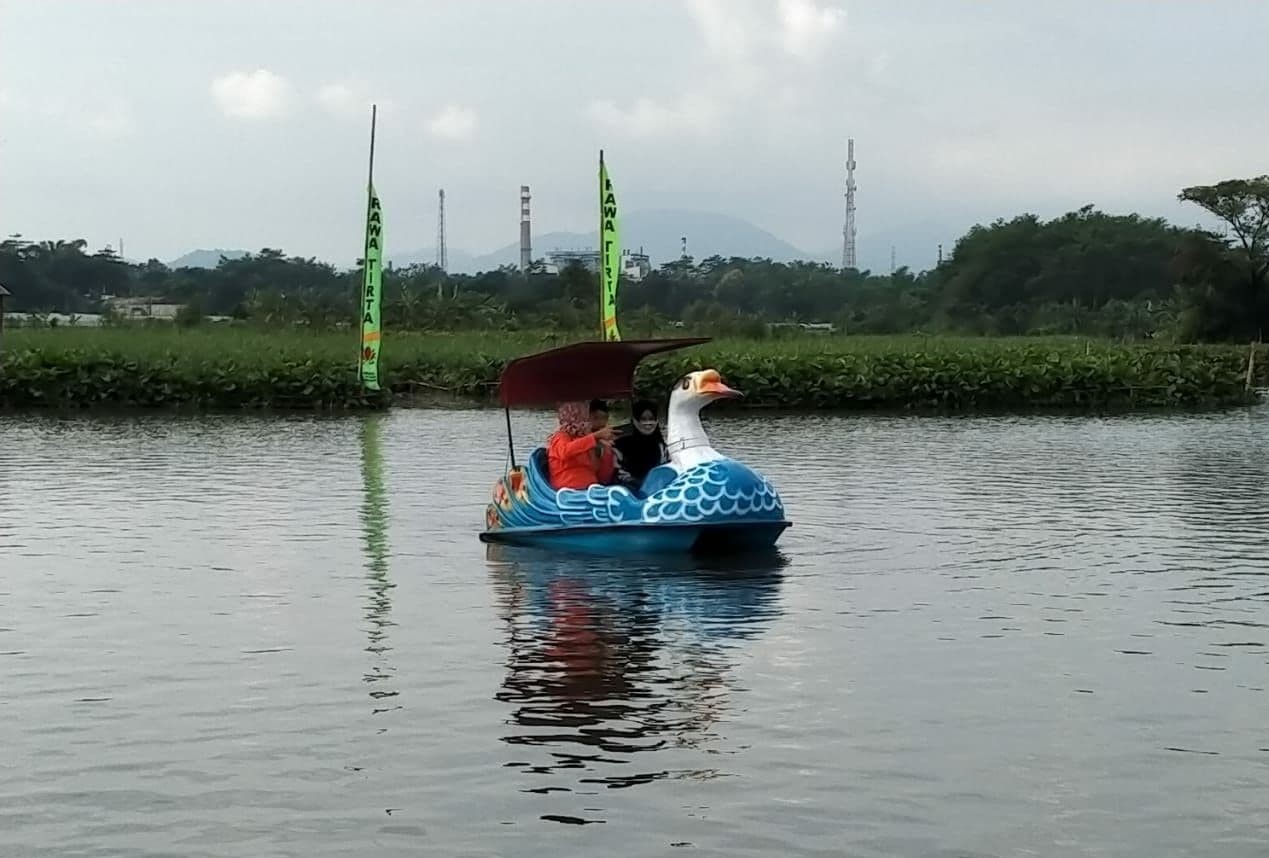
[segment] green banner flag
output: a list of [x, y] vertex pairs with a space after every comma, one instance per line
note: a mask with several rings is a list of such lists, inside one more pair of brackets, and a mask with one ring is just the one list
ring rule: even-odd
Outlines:
[[365, 388], [372, 391], [380, 391], [379, 374], [379, 361], [381, 346], [381, 297], [382, 275], [383, 225], [380, 201], [371, 181], [369, 188], [369, 199], [366, 224], [361, 315], [360, 379]]
[[618, 210], [612, 183], [608, 176], [601, 149], [600, 156], [600, 172], [599, 176], [601, 225], [600, 232], [600, 248], [601, 329], [604, 340], [613, 341], [621, 339], [617, 323], [617, 295], [621, 258], [618, 231]]

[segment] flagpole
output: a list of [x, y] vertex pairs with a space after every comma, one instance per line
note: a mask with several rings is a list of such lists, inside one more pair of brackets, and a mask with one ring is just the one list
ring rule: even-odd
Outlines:
[[[373, 174], [377, 108], [377, 104], [372, 104], [372, 118], [370, 136], [367, 193], [367, 217], [369, 216], [372, 200]], [[363, 266], [369, 249], [369, 234], [367, 230], [364, 241], [363, 250]]]
[[373, 173], [375, 138], [377, 111], [377, 104], [372, 104], [372, 117], [370, 143], [368, 174], [368, 181], [373, 182]]
[[604, 268], [606, 259], [604, 247], [604, 216], [603, 205], [605, 188], [603, 184], [604, 172], [604, 157], [603, 148], [599, 149], [599, 221], [598, 240], [599, 260], [598, 270], [600, 330], [600, 340], [606, 340], [605, 312], [606, 288]]

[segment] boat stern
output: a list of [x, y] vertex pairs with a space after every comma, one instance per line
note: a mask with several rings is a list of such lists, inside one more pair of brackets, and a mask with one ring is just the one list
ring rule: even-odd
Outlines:
[[529, 498], [526, 474], [523, 468], [517, 467], [508, 470], [506, 474], [494, 483], [491, 501], [486, 508], [486, 531], [494, 531], [504, 528], [509, 524], [518, 505], [529, 503]]

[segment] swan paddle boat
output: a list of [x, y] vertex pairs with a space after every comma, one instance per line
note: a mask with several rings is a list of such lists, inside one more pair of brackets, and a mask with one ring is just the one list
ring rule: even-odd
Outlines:
[[708, 342], [708, 338], [580, 342], [515, 359], [506, 366], [499, 383], [499, 398], [506, 412], [509, 452], [509, 470], [494, 484], [492, 501], [486, 508], [486, 529], [479, 535], [482, 542], [604, 553], [731, 553], [770, 549], [790, 525], [776, 487], [754, 469], [715, 450], [700, 421], [700, 411], [713, 401], [743, 396], [726, 385], [715, 369], [704, 369], [683, 375], [670, 392], [665, 436], [670, 461], [652, 470], [637, 491], [625, 486], [593, 485], [586, 489], [555, 489], [550, 483], [546, 447], [537, 447], [522, 466], [516, 463], [511, 426], [511, 408], [554, 406], [560, 402], [633, 397], [634, 374], [640, 361], [650, 355]]

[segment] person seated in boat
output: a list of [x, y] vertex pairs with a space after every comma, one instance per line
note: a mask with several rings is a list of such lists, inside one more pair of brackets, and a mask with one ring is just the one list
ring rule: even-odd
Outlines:
[[622, 480], [637, 489], [652, 469], [668, 461], [666, 445], [659, 423], [655, 404], [646, 398], [633, 403], [630, 423], [618, 427], [614, 446], [620, 462], [621, 471], [626, 477]]
[[567, 402], [557, 408], [559, 427], [547, 443], [548, 473], [553, 489], [586, 489], [599, 482], [601, 457], [604, 447], [610, 447], [615, 433], [611, 427], [603, 426], [596, 430], [592, 428], [591, 412], [586, 402]]
[[[597, 481], [603, 485], [612, 485], [618, 481], [618, 461], [612, 443], [601, 446], [600, 458], [597, 473]], [[603, 399], [592, 399], [589, 405], [589, 418], [591, 431], [595, 432], [609, 427], [609, 407]], [[616, 434], [615, 430], [609, 440], [611, 443]]]

